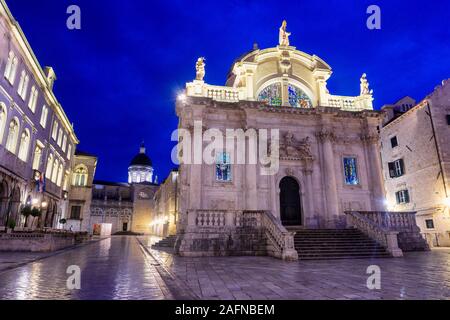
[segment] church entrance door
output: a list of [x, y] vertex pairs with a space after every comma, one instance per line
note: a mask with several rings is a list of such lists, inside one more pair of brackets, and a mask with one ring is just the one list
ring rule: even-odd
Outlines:
[[294, 178], [290, 177], [284, 177], [280, 183], [280, 214], [281, 220], [283, 225], [301, 225], [301, 213], [300, 192], [300, 188], [298, 182]]

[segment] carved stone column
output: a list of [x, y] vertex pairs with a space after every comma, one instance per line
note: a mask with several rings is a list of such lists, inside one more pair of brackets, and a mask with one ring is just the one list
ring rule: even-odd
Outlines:
[[332, 143], [335, 139], [335, 137], [333, 133], [329, 131], [322, 131], [317, 134], [317, 137], [321, 143], [322, 148], [324, 175], [324, 186], [326, 197], [326, 214], [325, 221], [326, 227], [335, 227], [335, 220], [339, 214], [339, 207], [337, 191], [337, 187], [335, 171], [335, 158], [333, 150]]
[[383, 174], [382, 173], [382, 164], [380, 151], [379, 144], [379, 137], [376, 133], [372, 135], [365, 135], [361, 137], [367, 152], [369, 158], [367, 162], [369, 166], [368, 170], [370, 179], [371, 179], [370, 188], [372, 192], [372, 210], [377, 211], [385, 211], [384, 205], [385, 195]]

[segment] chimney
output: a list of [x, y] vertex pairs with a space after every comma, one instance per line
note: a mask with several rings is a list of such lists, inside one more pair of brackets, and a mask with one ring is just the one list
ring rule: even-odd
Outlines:
[[54, 84], [54, 83], [57, 78], [53, 68], [48, 66], [46, 67], [45, 68], [44, 73], [45, 73], [49, 87], [52, 91]]

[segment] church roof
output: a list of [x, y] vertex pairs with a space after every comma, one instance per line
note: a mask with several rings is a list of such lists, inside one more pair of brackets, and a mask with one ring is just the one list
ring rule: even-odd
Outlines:
[[152, 166], [152, 162], [150, 158], [145, 154], [139, 153], [131, 160], [130, 165], [131, 166], [135, 165], [146, 166]]
[[131, 166], [147, 166], [152, 167], [152, 162], [150, 158], [146, 155], [146, 151], [144, 143], [142, 143], [140, 147], [140, 152], [131, 160], [130, 165]]

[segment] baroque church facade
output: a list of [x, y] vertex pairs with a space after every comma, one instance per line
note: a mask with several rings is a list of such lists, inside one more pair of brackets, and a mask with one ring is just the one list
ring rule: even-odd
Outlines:
[[[186, 84], [185, 93], [177, 98], [176, 109], [179, 120], [179, 128], [189, 133], [179, 139], [190, 142], [191, 148], [186, 148], [180, 141], [179, 200], [178, 238], [177, 249], [181, 255], [200, 255], [225, 254], [230, 241], [236, 243], [236, 238], [230, 235], [240, 226], [251, 220], [258, 224], [273, 219], [275, 224], [281, 224], [280, 231], [291, 227], [312, 229], [323, 228], [344, 228], [346, 224], [345, 211], [384, 211], [385, 198], [380, 156], [379, 127], [382, 121], [381, 113], [372, 109], [373, 98], [365, 73], [360, 80], [360, 96], [344, 96], [331, 94], [327, 88], [327, 81], [333, 72], [331, 68], [322, 58], [299, 51], [289, 43], [285, 21], [280, 29], [279, 46], [266, 49], [254, 49], [238, 58], [231, 67], [225, 86], [210, 85], [204, 81], [205, 71], [204, 59], [200, 58], [197, 63], [197, 75], [195, 80]], [[196, 122], [201, 124], [201, 134], [210, 129], [217, 129], [224, 134], [227, 129], [242, 130], [279, 130], [279, 168], [274, 174], [266, 175], [261, 174], [264, 164], [234, 164], [231, 158], [242, 151], [236, 148], [219, 153], [216, 163], [183, 163], [187, 151], [195, 158]], [[250, 148], [245, 148], [245, 160], [251, 157]], [[269, 216], [256, 217], [263, 211]], [[207, 146], [203, 140], [202, 151]]]

